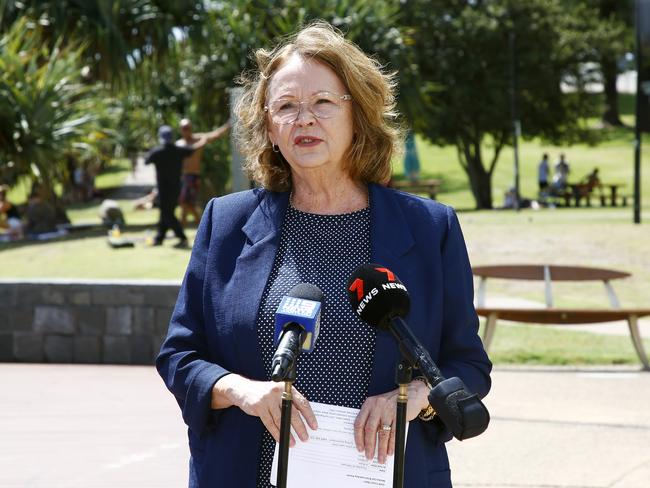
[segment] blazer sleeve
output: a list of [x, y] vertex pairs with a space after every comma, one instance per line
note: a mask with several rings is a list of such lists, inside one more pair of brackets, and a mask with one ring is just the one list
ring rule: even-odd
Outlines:
[[171, 319], [167, 336], [162, 345], [161, 350], [156, 360], [156, 366], [167, 387], [175, 397], [181, 409], [183, 420], [196, 435], [200, 435], [220, 411], [211, 409], [211, 394], [213, 386], [220, 378], [229, 373], [226, 369], [207, 360], [209, 355], [206, 337], [203, 310], [205, 269], [212, 230], [212, 219], [214, 200], [211, 200], [205, 210], [195, 240], [190, 260]]
[[444, 306], [442, 319], [443, 323], [439, 359], [439, 367], [445, 377], [459, 377], [466, 385], [470, 391], [484, 398], [491, 386], [490, 373], [492, 366], [478, 334], [478, 318], [473, 303], [473, 278], [468, 255], [458, 219], [453, 209], [447, 206], [447, 234], [442, 244], [443, 300]]

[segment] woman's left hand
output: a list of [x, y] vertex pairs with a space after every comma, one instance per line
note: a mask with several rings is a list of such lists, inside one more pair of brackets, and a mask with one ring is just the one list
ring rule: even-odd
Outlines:
[[[386, 457], [394, 454], [395, 442], [396, 402], [399, 390], [395, 390], [366, 398], [354, 423], [354, 434], [356, 446], [359, 452], [365, 452], [365, 456], [369, 460], [373, 459], [377, 446], [377, 453], [378, 461], [382, 464], [386, 462]], [[407, 421], [415, 419], [418, 415], [428, 404], [428, 396], [429, 390], [423, 381], [411, 381], [408, 388]]]

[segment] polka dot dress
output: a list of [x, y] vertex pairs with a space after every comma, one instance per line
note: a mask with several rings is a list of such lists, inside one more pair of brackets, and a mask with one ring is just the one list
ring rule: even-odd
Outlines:
[[[275, 351], [274, 336], [275, 313], [282, 297], [297, 283], [313, 283], [323, 291], [324, 303], [321, 315], [321, 327], [314, 351], [300, 355], [297, 362], [297, 379], [294, 386], [310, 401], [359, 408], [367, 396], [375, 342], [375, 330], [360, 320], [353, 311], [347, 297], [345, 286], [348, 278], [357, 266], [370, 261], [370, 208], [346, 214], [332, 215], [319, 215], [302, 212], [290, 206], [285, 216], [279, 247], [271, 274], [262, 297], [257, 323], [258, 336], [268, 379], [270, 380], [272, 357]], [[257, 487], [268, 488], [275, 442], [269, 433], [264, 431], [260, 456]]]

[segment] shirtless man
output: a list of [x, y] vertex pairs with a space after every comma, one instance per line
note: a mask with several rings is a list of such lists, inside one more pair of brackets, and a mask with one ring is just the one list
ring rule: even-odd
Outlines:
[[[184, 159], [181, 180], [181, 191], [179, 199], [179, 203], [181, 207], [181, 225], [184, 227], [186, 225], [188, 214], [191, 214], [196, 222], [200, 221], [201, 211], [197, 204], [200, 186], [201, 161], [203, 150], [202, 148], [196, 150], [189, 156]], [[211, 132], [205, 133], [193, 133], [191, 121], [185, 118], [180, 121], [179, 126], [181, 137], [176, 143], [177, 146], [192, 146], [200, 139], [205, 137], [207, 144], [224, 135], [230, 127], [229, 122]]]

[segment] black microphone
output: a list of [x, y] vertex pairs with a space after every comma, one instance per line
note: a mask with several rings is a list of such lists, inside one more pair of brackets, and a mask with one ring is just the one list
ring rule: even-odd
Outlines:
[[372, 326], [391, 332], [398, 342], [400, 350], [413, 367], [419, 369], [431, 385], [432, 389], [429, 395], [429, 402], [443, 422], [456, 438], [461, 440], [476, 436], [483, 432], [489, 424], [489, 413], [477, 395], [469, 392], [460, 378], [454, 377], [449, 379], [445, 378], [426, 350], [412, 332], [402, 317], [408, 314], [410, 307], [410, 299], [408, 291], [395, 274], [380, 264], [365, 264], [358, 267], [352, 274], [347, 283], [348, 296], [355, 312], [365, 322]]
[[311, 352], [314, 348], [320, 327], [320, 317], [323, 299], [323, 293], [316, 285], [306, 283], [302, 283], [294, 286], [282, 300], [275, 314], [275, 341], [277, 348], [272, 360], [271, 369], [272, 373], [271, 377], [273, 381], [279, 382], [287, 379], [295, 364], [296, 359], [301, 352]]

